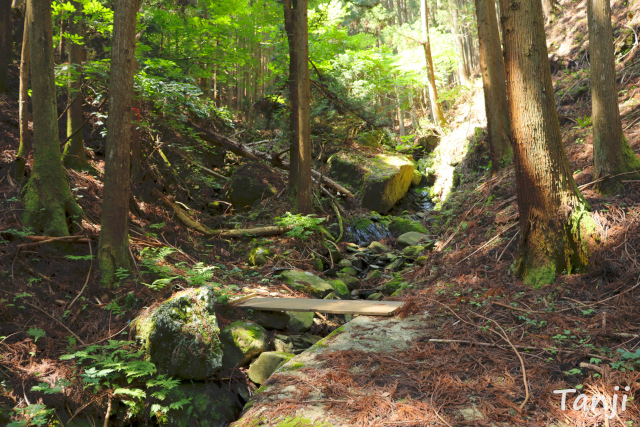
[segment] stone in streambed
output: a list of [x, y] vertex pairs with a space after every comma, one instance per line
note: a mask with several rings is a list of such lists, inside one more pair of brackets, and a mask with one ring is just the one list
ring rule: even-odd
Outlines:
[[292, 354], [281, 352], [264, 352], [252, 363], [248, 371], [248, 376], [251, 381], [257, 384], [262, 384], [282, 365], [294, 357]]
[[312, 274], [313, 273], [297, 270], [288, 270], [281, 273], [281, 276], [284, 282], [288, 285], [299, 291], [304, 292], [319, 298], [322, 298], [333, 290], [332, 286], [324, 280]]
[[222, 330], [220, 337], [224, 347], [223, 364], [227, 367], [240, 367], [246, 365], [254, 357], [267, 350], [269, 342], [268, 336], [266, 330], [257, 324], [243, 321], [236, 321], [231, 324]]
[[399, 236], [397, 242], [402, 247], [410, 246], [423, 245], [428, 247], [433, 245], [432, 240], [426, 234], [412, 231], [412, 232], [405, 233]]

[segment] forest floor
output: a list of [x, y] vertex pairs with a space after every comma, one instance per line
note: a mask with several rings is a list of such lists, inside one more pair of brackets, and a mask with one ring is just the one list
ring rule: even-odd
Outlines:
[[[390, 298], [407, 301], [399, 317], [429, 313], [428, 333], [383, 360], [373, 352], [336, 351], [331, 354], [331, 368], [342, 375], [314, 378], [309, 385], [325, 391], [327, 408], [356, 425], [509, 425], [546, 426], [559, 420], [568, 425], [637, 425], [640, 421], [640, 354], [640, 182], [629, 182], [625, 194], [603, 198], [592, 190], [593, 166], [587, 60], [585, 55], [586, 19], [579, 3], [560, 13], [548, 31], [555, 90], [566, 149], [577, 180], [600, 228], [601, 244], [594, 253], [588, 271], [558, 277], [555, 283], [538, 290], [526, 286], [509, 274], [518, 238], [513, 166], [493, 176], [479, 169], [474, 157], [482, 157], [483, 144], [462, 163], [463, 182], [449, 195], [441, 210], [424, 212], [424, 220], [439, 248], [428, 254], [427, 264], [402, 271], [408, 286], [402, 296]], [[103, 161], [96, 155], [93, 174], [68, 171], [70, 185], [84, 211], [82, 241], [52, 244], [31, 240], [21, 224], [20, 185], [9, 174], [19, 144], [16, 94], [0, 97], [0, 315], [0, 406], [17, 407], [37, 402], [86, 419], [103, 420], [110, 397], [106, 391], [96, 395], [76, 377], [74, 364], [59, 357], [92, 345], [129, 337], [128, 323], [143, 309], [169, 297], [179, 286], [188, 286], [189, 269], [199, 262], [216, 267], [210, 280], [222, 284], [228, 296], [244, 295], [243, 289], [284, 297], [299, 296], [273, 276], [275, 267], [292, 267], [312, 271], [314, 255], [321, 245], [285, 236], [223, 240], [204, 237], [185, 228], [166, 207], [150, 196], [151, 180], [140, 188], [131, 217], [131, 250], [135, 271], [111, 289], [98, 286], [96, 267], [88, 255], [96, 253], [100, 214]], [[190, 205], [192, 214], [212, 228], [271, 225], [288, 207], [284, 173], [276, 196], [249, 213], [236, 213], [223, 208], [212, 214], [204, 207], [222, 198], [224, 183], [187, 173], [189, 166], [171, 146], [181, 135], [169, 135], [164, 145], [171, 167], [154, 157], [156, 170], [175, 169], [161, 187]], [[623, 128], [634, 151], [640, 154], [640, 55], [636, 46], [618, 67]], [[552, 390], [575, 389], [611, 400], [616, 385], [629, 399], [625, 410], [609, 421], [601, 407], [588, 412], [560, 408], [560, 397]], [[181, 278], [161, 289], [143, 285], [155, 277], [144, 272], [145, 259]], [[263, 244], [274, 251], [270, 264], [251, 268], [246, 261], [250, 249]], [[217, 310], [220, 327], [249, 316], [245, 310], [219, 303]], [[344, 318], [328, 316], [327, 322], [315, 323], [310, 333], [326, 336], [344, 322]], [[70, 377], [77, 380], [55, 395], [31, 390], [40, 383], [54, 384]], [[273, 417], [295, 414], [295, 402], [275, 405], [265, 403]], [[483, 418], [465, 419], [459, 411], [472, 405]], [[366, 212], [356, 204], [347, 201], [341, 206], [353, 216]], [[223, 175], [228, 165], [242, 162], [230, 155], [218, 167]], [[257, 139], [272, 135], [248, 130]], [[259, 408], [266, 395], [256, 399], [253, 409]], [[572, 28], [570, 37], [559, 28]], [[469, 108], [459, 104], [458, 113]], [[620, 46], [626, 38], [618, 34]]]

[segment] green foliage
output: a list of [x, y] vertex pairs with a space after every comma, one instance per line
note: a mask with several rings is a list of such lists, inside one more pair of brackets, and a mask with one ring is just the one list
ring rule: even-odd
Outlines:
[[284, 216], [275, 218], [275, 223], [282, 227], [292, 226], [293, 228], [285, 234], [288, 236], [304, 240], [308, 239], [314, 232], [320, 231], [319, 225], [326, 220], [322, 218], [316, 218], [315, 215], [305, 215], [297, 214], [293, 215], [288, 211]]
[[[171, 392], [180, 384], [179, 380], [163, 375], [157, 375], [157, 370], [154, 364], [143, 359], [144, 352], [135, 346], [133, 341], [125, 341], [109, 340], [108, 344], [102, 346], [92, 345], [83, 350], [61, 356], [61, 360], [75, 360], [84, 368], [80, 376], [86, 388], [91, 388], [95, 394], [104, 389], [113, 389], [113, 394], [123, 396], [124, 402], [129, 408], [130, 416], [142, 416], [141, 411], [150, 404], [154, 407], [150, 415], [165, 413], [174, 406], [171, 402]], [[181, 400], [180, 406], [187, 405], [189, 401]]]
[[579, 129], [583, 129], [588, 127], [592, 125], [592, 117], [590, 116], [584, 115], [582, 118], [578, 116], [576, 119], [577, 124], [578, 125], [573, 128]]
[[7, 427], [43, 426], [48, 425], [52, 419], [55, 411], [42, 404], [30, 404], [24, 408], [19, 408], [15, 411], [18, 417], [23, 418], [20, 420], [10, 422]]
[[46, 336], [46, 332], [42, 329], [33, 327], [35, 328], [31, 328], [26, 332], [34, 338], [34, 342], [37, 342], [39, 338], [42, 338]]

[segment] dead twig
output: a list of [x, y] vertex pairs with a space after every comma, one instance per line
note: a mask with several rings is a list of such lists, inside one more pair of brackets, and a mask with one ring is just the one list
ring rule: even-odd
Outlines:
[[78, 294], [72, 301], [66, 309], [70, 309], [76, 301], [82, 294], [86, 288], [88, 284], [91, 273], [92, 272], [93, 260], [92, 248], [90, 239], [88, 239], [89, 241], [90, 257], [91, 255], [90, 262], [90, 267], [84, 284], [81, 290]]

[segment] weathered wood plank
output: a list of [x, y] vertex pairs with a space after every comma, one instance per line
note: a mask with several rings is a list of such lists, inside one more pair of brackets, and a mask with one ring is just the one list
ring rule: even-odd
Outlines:
[[355, 300], [332, 300], [316, 299], [282, 298], [256, 297], [238, 303], [238, 307], [249, 308], [256, 310], [271, 311], [298, 311], [305, 312], [310, 311], [315, 312], [337, 314], [355, 314], [373, 316], [391, 316], [397, 309], [401, 307], [404, 303], [400, 301], [377, 301]]

